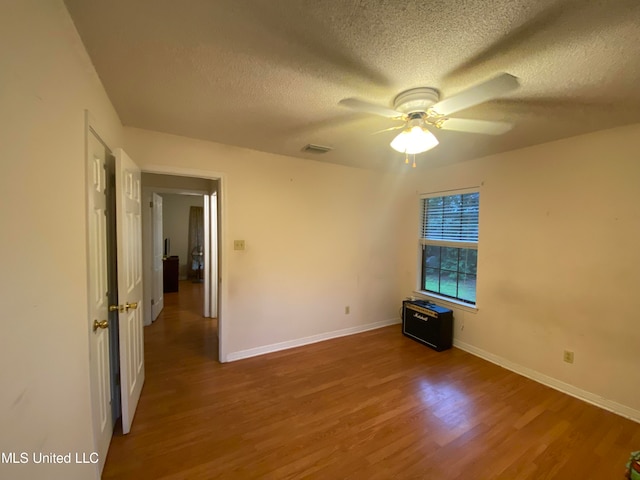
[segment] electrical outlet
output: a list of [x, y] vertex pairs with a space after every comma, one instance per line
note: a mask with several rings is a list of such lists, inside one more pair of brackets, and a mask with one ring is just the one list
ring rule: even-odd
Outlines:
[[350, 306], [345, 306], [345, 314], [350, 314]]
[[243, 240], [234, 240], [234, 250], [245, 250], [245, 241]]
[[564, 358], [564, 362], [572, 364], [574, 363], [574, 352], [572, 351], [565, 350], [563, 360]]

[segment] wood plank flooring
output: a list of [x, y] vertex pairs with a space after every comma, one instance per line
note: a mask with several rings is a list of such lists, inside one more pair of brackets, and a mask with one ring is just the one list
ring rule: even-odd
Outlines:
[[105, 479], [427, 479], [439, 480], [472, 479], [574, 479], [605, 480], [622, 479], [629, 452], [640, 449], [640, 425], [556, 391], [456, 349], [438, 353], [401, 335], [399, 325], [227, 364], [217, 363], [216, 321], [200, 317], [202, 285], [181, 282], [179, 294], [166, 294], [164, 311], [152, 326], [145, 328], [146, 381], [130, 435], [114, 435], [103, 475]]

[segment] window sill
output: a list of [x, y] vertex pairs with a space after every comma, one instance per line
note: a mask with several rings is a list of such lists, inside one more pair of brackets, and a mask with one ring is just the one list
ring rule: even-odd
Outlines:
[[433, 301], [437, 304], [445, 304], [442, 306], [455, 308], [467, 311], [473, 313], [477, 313], [478, 309], [477, 305], [472, 305], [439, 295], [424, 291], [414, 291], [415, 294], [419, 295], [418, 299], [425, 299]]

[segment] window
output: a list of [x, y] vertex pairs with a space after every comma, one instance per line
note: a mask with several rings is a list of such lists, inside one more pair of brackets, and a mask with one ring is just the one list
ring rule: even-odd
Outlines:
[[478, 239], [479, 191], [442, 196], [427, 196], [421, 199], [422, 205], [421, 236], [421, 281], [420, 290], [434, 293], [474, 305], [476, 300], [477, 253]]

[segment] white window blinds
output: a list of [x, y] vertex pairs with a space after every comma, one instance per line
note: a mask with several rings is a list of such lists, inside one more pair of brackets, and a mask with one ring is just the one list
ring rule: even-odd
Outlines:
[[421, 239], [423, 244], [439, 244], [443, 245], [454, 243], [474, 248], [478, 240], [479, 192], [422, 198], [422, 224]]

